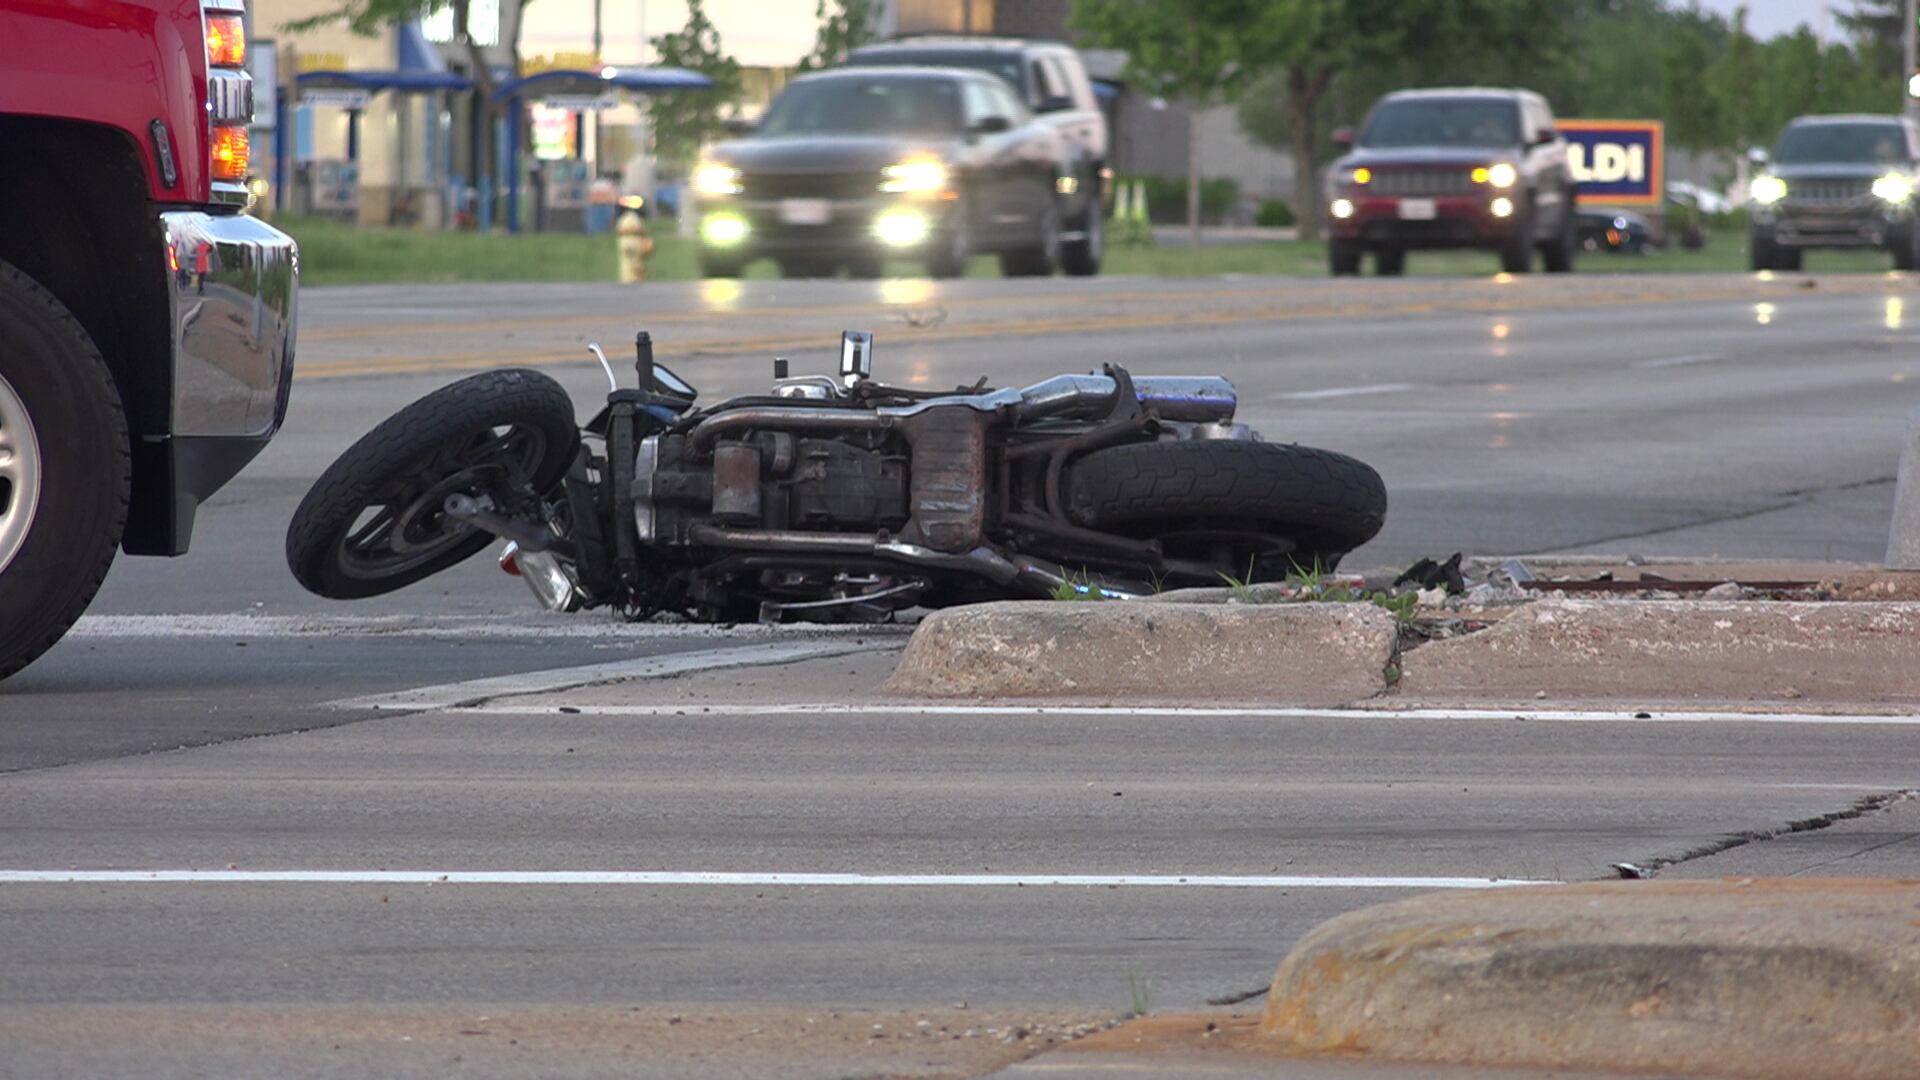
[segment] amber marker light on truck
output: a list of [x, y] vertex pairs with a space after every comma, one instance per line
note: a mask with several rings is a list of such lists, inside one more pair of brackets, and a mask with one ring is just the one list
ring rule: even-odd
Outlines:
[[220, 14], [208, 13], [205, 18], [205, 31], [209, 65], [217, 67], [242, 68], [246, 63], [246, 41], [243, 17], [238, 14]]
[[236, 126], [217, 126], [212, 129], [212, 143], [211, 154], [213, 179], [217, 181], [242, 182], [247, 178], [249, 159], [249, 139], [246, 127]]

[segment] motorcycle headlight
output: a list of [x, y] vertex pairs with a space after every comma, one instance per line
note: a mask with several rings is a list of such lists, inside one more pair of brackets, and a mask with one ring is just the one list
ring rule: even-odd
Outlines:
[[886, 193], [930, 193], [945, 189], [949, 179], [948, 169], [941, 161], [928, 158], [903, 161], [883, 168], [879, 191]]
[[712, 196], [740, 194], [743, 189], [741, 182], [742, 170], [725, 164], [709, 162], [698, 165], [691, 176], [692, 187], [698, 194]]
[[1898, 204], [1907, 202], [1914, 194], [1914, 185], [1912, 179], [1905, 175], [1895, 172], [1890, 172], [1875, 179], [1871, 186], [1872, 193], [1885, 202]]
[[1510, 163], [1504, 162], [1498, 162], [1488, 167], [1486, 171], [1486, 182], [1496, 189], [1507, 189], [1512, 187], [1517, 183], [1518, 175], [1516, 167]]
[[1764, 174], [1754, 178], [1749, 185], [1749, 197], [1753, 202], [1762, 206], [1769, 206], [1780, 201], [1786, 196], [1788, 188], [1786, 182], [1778, 177]]

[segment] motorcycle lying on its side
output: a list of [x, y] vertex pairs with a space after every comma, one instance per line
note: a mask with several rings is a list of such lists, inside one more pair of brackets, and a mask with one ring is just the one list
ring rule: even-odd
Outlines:
[[592, 346], [612, 385], [606, 405], [582, 430], [562, 386], [538, 371], [511, 368], [474, 375], [427, 395], [374, 428], [323, 473], [298, 507], [287, 536], [288, 561], [300, 584], [320, 596], [347, 600], [392, 592], [461, 562], [500, 538], [508, 543], [500, 562], [553, 611], [608, 607], [631, 619], [669, 611], [707, 622], [884, 620], [899, 610], [1000, 599], [1092, 594], [1125, 599], [1172, 587], [1280, 579], [1297, 567], [1327, 569], [1379, 532], [1387, 506], [1383, 483], [1372, 467], [1340, 453], [1263, 440], [1235, 420], [1235, 388], [1222, 377], [1134, 376], [1111, 364], [1098, 374], [1057, 376], [1022, 389], [911, 390], [873, 380], [871, 334], [843, 334], [840, 377], [790, 375], [777, 360], [772, 392], [696, 408], [697, 391], [653, 358], [650, 336], [636, 336], [638, 389], [621, 389], [601, 349]]

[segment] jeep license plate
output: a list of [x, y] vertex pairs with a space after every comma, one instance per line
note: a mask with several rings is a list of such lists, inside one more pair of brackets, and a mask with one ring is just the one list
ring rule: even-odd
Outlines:
[[827, 224], [832, 217], [831, 204], [825, 199], [786, 199], [781, 202], [780, 211], [781, 221], [786, 224], [814, 226]]
[[1434, 220], [1438, 214], [1435, 199], [1405, 198], [1399, 201], [1398, 211], [1400, 219], [1424, 221]]

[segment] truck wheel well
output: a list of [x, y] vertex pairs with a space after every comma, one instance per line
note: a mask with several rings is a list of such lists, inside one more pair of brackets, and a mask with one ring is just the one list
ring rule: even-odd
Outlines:
[[73, 313], [105, 359], [122, 402], [133, 446], [134, 484], [126, 547], [132, 553], [153, 547], [141, 524], [167, 517], [142, 512], [149, 500], [171, 501], [163, 473], [152, 473], [160, 436], [168, 433], [171, 415], [171, 331], [166, 286], [165, 249], [149, 198], [140, 147], [123, 133], [104, 126], [63, 120], [0, 115], [0, 257], [43, 285]]

